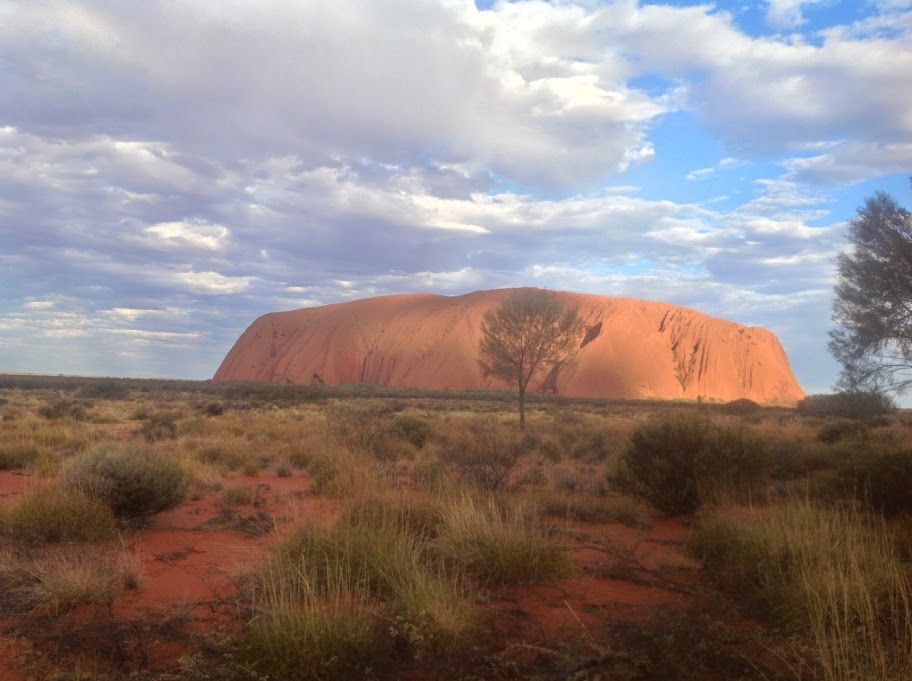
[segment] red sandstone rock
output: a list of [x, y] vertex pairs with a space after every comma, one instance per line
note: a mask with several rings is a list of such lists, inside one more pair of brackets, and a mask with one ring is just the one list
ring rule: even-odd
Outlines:
[[[367, 383], [401, 387], [440, 389], [507, 388], [505, 384], [483, 378], [476, 363], [481, 319], [487, 310], [497, 305], [511, 290], [502, 289], [451, 297], [428, 294], [388, 296], [264, 315], [255, 321], [240, 337], [215, 374], [214, 381], [253, 380], [300, 384], [323, 382], [328, 384]], [[533, 389], [573, 397], [627, 398], [707, 398], [727, 401], [744, 397], [766, 404], [791, 405], [804, 396], [777, 338], [764, 328], [746, 327], [669, 304], [559, 291], [558, 296], [567, 305], [576, 306], [589, 331], [574, 359]]]

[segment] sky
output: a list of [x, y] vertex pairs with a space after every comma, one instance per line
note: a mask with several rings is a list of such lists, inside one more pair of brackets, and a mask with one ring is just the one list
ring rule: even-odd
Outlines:
[[740, 323], [765, 327], [777, 334], [806, 393], [829, 392], [839, 372], [827, 351], [836, 255], [846, 247], [845, 230], [866, 197], [882, 189], [910, 207], [912, 192], [912, 0], [761, 0], [707, 3], [622, 0], [479, 2], [460, 0], [144, 0], [0, 1], [0, 336], [0, 371], [209, 379], [240, 334], [261, 314], [388, 294], [423, 292], [456, 295], [482, 289], [530, 286], [670, 302]]

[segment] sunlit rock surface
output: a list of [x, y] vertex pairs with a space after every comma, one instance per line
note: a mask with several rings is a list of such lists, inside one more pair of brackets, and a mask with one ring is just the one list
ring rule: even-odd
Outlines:
[[[388, 296], [264, 315], [255, 321], [236, 342], [214, 376], [214, 381], [253, 380], [300, 384], [372, 383], [390, 386], [435, 389], [507, 388], [505, 384], [482, 377], [476, 362], [482, 316], [511, 292], [503, 289], [451, 297], [428, 294]], [[746, 327], [669, 304], [559, 291], [558, 295], [565, 304], [577, 308], [588, 329], [574, 358], [531, 388], [537, 391], [575, 397], [733, 400], [745, 397], [760, 403], [791, 405], [804, 396], [777, 338], [764, 328]]]

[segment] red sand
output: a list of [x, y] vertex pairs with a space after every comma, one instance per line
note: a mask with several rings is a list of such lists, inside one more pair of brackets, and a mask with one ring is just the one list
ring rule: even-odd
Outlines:
[[[339, 508], [340, 502], [307, 495], [311, 479], [299, 473], [289, 479], [265, 472], [255, 478], [235, 476], [225, 484], [251, 487], [260, 502], [257, 507], [241, 506], [228, 513], [216, 491], [152, 518], [148, 526], [125, 538], [127, 550], [143, 564], [140, 587], [126, 591], [109, 608], [85, 606], [49, 619], [37, 612], [6, 618], [4, 632], [19, 628], [31, 642], [15, 641], [0, 635], [0, 680], [29, 681], [49, 672], [46, 666], [26, 676], [14, 667], [13, 655], [29, 648], [48, 653], [54, 644], [80, 637], [73, 654], [88, 668], [111, 656], [106, 632], [111, 628], [159, 632], [142, 635], [141, 654], [146, 667], [158, 670], [173, 669], [180, 657], [199, 647], [198, 636], [221, 638], [237, 635], [243, 625], [243, 605], [234, 601], [235, 581], [244, 567], [262, 559], [276, 535], [272, 533], [251, 534], [249, 530], [267, 527], [241, 520], [275, 519], [279, 533], [295, 517], [328, 517]], [[698, 606], [706, 588], [698, 565], [684, 554], [681, 545], [690, 528], [685, 520], [659, 520], [651, 531], [633, 530], [617, 525], [563, 524], [562, 528], [583, 570], [576, 577], [548, 586], [520, 586], [501, 591], [483, 607], [493, 631], [483, 644], [497, 651], [511, 645], [551, 648], [605, 631], [617, 622], [645, 622], [660, 608], [686, 609]], [[23, 488], [28, 478], [0, 471], [0, 489], [10, 496]], [[425, 678], [427, 671], [419, 667], [398, 672], [409, 678]], [[93, 550], [120, 550], [120, 544], [113, 543]]]

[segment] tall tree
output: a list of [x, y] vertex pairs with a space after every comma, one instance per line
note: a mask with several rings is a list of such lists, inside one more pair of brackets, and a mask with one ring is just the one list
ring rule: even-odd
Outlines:
[[552, 291], [525, 288], [515, 290], [504, 299], [499, 306], [488, 311], [482, 321], [478, 363], [485, 376], [499, 378], [517, 386], [519, 395], [520, 428], [525, 429], [525, 397], [527, 388], [532, 379], [566, 361], [578, 347], [583, 326], [575, 308], [566, 308]]
[[836, 326], [831, 332], [830, 351], [842, 365], [840, 387], [849, 390], [890, 390], [902, 392], [912, 385], [912, 263], [912, 214], [884, 192], [877, 192], [865, 202], [851, 222], [847, 237], [852, 248], [838, 257], [838, 281], [835, 287], [833, 318]]

